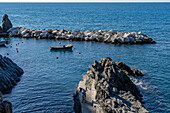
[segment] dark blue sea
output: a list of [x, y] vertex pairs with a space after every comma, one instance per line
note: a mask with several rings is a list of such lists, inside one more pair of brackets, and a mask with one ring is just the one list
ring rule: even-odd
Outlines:
[[[170, 3], [23, 3], [0, 3], [0, 19], [6, 12], [12, 22], [14, 27], [21, 26], [27, 28], [39, 28], [43, 29], [48, 28], [55, 29], [80, 30], [84, 31], [89, 30], [108, 30], [113, 29], [117, 31], [122, 31], [126, 32], [131, 31], [146, 33], [147, 35], [155, 40], [158, 44], [132, 45], [118, 45], [99, 43], [96, 42], [60, 41], [61, 43], [74, 45], [73, 51], [57, 52], [51, 52], [49, 48], [58, 44], [59, 41], [55, 40], [50, 40], [42, 39], [44, 40], [16, 38], [10, 38], [10, 44], [14, 47], [0, 47], [0, 54], [5, 55], [9, 53], [8, 57], [18, 64], [19, 66], [23, 68], [25, 73], [21, 76], [21, 81], [15, 86], [10, 94], [4, 95], [4, 98], [12, 102], [14, 113], [46, 113], [69, 112], [73, 112], [73, 100], [72, 96], [78, 82], [82, 79], [81, 75], [86, 73], [87, 70], [94, 60], [100, 60], [100, 58], [109, 56], [115, 61], [121, 61], [134, 68], [140, 69], [144, 73], [145, 77], [132, 78], [134, 82], [140, 89], [143, 95], [144, 105], [151, 113], [170, 113]], [[18, 47], [19, 53], [15, 52]], [[16, 43], [20, 43], [17, 47]], [[59, 60], [55, 58], [59, 56]], [[82, 54], [78, 54], [79, 51]]]

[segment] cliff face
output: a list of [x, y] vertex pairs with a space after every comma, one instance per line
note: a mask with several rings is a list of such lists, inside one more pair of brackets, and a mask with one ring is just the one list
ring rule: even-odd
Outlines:
[[7, 93], [9, 93], [14, 85], [16, 85], [16, 83], [20, 80], [20, 76], [23, 74], [23, 70], [16, 64], [10, 59], [6, 57], [3, 57], [1, 54], [0, 56], [0, 92], [4, 93], [2, 94]]
[[[83, 77], [83, 80], [79, 82], [78, 89], [77, 89], [78, 91], [80, 87], [83, 88], [87, 89], [87, 100], [89, 105], [91, 104], [93, 108], [93, 112], [100, 113], [117, 113], [126, 112], [147, 113], [148, 111], [143, 107], [142, 102], [142, 95], [141, 95], [139, 90], [134, 83], [130, 80], [129, 75], [140, 76], [144, 75], [139, 71], [135, 69], [132, 69], [123, 63], [121, 62], [114, 62], [112, 59], [108, 58], [102, 58], [100, 62], [96, 61], [94, 61], [94, 63]], [[86, 103], [84, 103], [83, 106], [86, 106]]]

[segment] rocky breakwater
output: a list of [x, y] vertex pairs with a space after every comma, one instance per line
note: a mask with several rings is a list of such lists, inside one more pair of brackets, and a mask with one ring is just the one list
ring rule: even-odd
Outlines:
[[67, 40], [84, 41], [92, 41], [108, 43], [117, 44], [152, 44], [156, 43], [153, 39], [148, 37], [147, 35], [140, 32], [136, 33], [137, 32], [122, 32], [111, 30], [110, 31], [104, 30], [94, 30], [92, 31], [88, 30], [84, 32], [82, 31], [68, 30], [60, 29], [62, 30], [54, 29], [56, 30], [48, 29], [30, 29], [19, 27], [15, 27], [17, 28], [10, 28], [8, 31], [8, 35], [11, 37], [16, 37], [31, 38], [48, 39], [56, 39]]
[[0, 57], [0, 113], [12, 113], [12, 104], [6, 100], [3, 100], [2, 94], [8, 93], [12, 90], [13, 86], [17, 84], [17, 83], [20, 79], [20, 77], [23, 73], [23, 70], [16, 64], [10, 59], [6, 57], [3, 57], [1, 54]]
[[[133, 112], [138, 113], [148, 113], [148, 112], [144, 107], [142, 104], [142, 95], [141, 95], [139, 90], [136, 86], [130, 79], [129, 75], [138, 76], [143, 76], [143, 75], [140, 71], [136, 69], [132, 69], [128, 66], [125, 64], [121, 62], [115, 62], [111, 59], [109, 57], [105, 58], [102, 58], [101, 61], [94, 61], [94, 63], [87, 72], [86, 74], [82, 75], [83, 79], [79, 82], [78, 87], [74, 95], [74, 109], [76, 113], [85, 112], [108, 113], [129, 113]], [[86, 97], [87, 101], [87, 103], [82, 103], [81, 105], [81, 98], [79, 90], [81, 88], [87, 89]]]
[[11, 28], [12, 28], [12, 24], [10, 20], [9, 19], [7, 14], [4, 14], [2, 22], [2, 28], [0, 25], [0, 36], [6, 36], [7, 35], [7, 31]]

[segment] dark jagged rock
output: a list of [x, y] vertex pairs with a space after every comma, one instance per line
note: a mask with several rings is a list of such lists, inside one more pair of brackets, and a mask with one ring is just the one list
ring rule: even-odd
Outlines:
[[9, 93], [14, 85], [16, 85], [16, 83], [20, 80], [20, 76], [23, 74], [23, 70], [16, 64], [10, 59], [6, 57], [3, 57], [1, 54], [0, 57], [0, 90], [3, 94], [5, 93]]
[[76, 91], [73, 96], [74, 102], [75, 102], [74, 105], [73, 110], [74, 108], [75, 113], [81, 113], [81, 105], [79, 97], [78, 91]]
[[0, 25], [0, 33], [2, 33], [2, 29]]
[[12, 104], [8, 101], [7, 100], [3, 101], [3, 98], [1, 92], [0, 93], [0, 113], [12, 113]]
[[132, 69], [124, 63], [122, 62], [114, 62], [117, 64], [118, 68], [122, 70], [128, 75], [139, 76], [143, 76], [142, 72], [140, 72], [140, 71], [136, 69]]
[[83, 77], [83, 80], [79, 82], [79, 83], [77, 91], [80, 87], [87, 88], [87, 93], [88, 101], [93, 101], [90, 103], [92, 103], [96, 102], [93, 105], [94, 112], [99, 113], [121, 113], [127, 112], [144, 113], [148, 113], [148, 111], [143, 107], [142, 103], [142, 96], [140, 93], [140, 91], [132, 81], [130, 80], [129, 75], [136, 75], [137, 72], [132, 69], [125, 64], [121, 62], [114, 62], [111, 58], [107, 57], [108, 58], [102, 58], [101, 61], [94, 61], [94, 63]]
[[9, 19], [7, 14], [4, 14], [2, 22], [2, 30], [3, 32], [7, 32], [11, 27], [12, 29], [12, 24], [10, 20]]

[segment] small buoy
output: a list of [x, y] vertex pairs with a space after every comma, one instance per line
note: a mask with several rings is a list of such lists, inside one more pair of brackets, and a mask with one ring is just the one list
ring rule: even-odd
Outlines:
[[19, 52], [17, 49], [17, 54]]
[[59, 57], [56, 57], [57, 60]]
[[19, 43], [18, 44], [19, 46]]
[[23, 43], [23, 42], [22, 41], [22, 43]]
[[9, 55], [9, 53], [6, 54]]
[[18, 48], [15, 49], [18, 50]]
[[3, 57], [6, 58], [6, 56]]
[[12, 46], [9, 47], [12, 48]]
[[16, 45], [17, 47], [17, 44]]
[[80, 54], [80, 53], [81, 52], [77, 53]]

